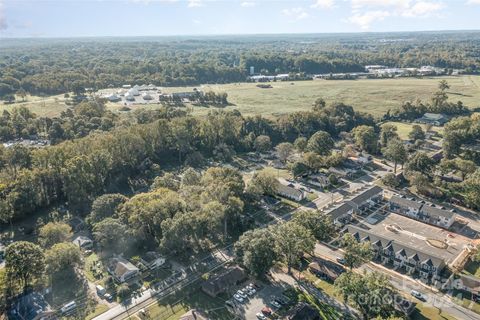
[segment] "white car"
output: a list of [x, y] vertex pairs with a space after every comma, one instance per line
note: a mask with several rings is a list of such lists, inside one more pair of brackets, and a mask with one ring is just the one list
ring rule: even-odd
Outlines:
[[235, 293], [244, 299], [247, 299], [247, 295], [241, 290], [239, 290]]
[[233, 296], [235, 300], [239, 302], [239, 303], [243, 303], [244, 301], [244, 300], [240, 295], [236, 294], [233, 295], [235, 296]]
[[261, 313], [257, 313], [256, 315], [257, 319], [262, 320], [268, 319], [266, 317], [266, 316]]
[[254, 288], [248, 287], [247, 286], [246, 290], [249, 296], [251, 296], [255, 294], [256, 292], [256, 290]]
[[269, 303], [272, 305], [277, 308], [281, 308], [281, 305], [279, 303], [274, 300], [273, 300]]
[[420, 300], [424, 301], [426, 300], [424, 296], [424, 295], [419, 292], [415, 290], [412, 290], [410, 293], [411, 295]]

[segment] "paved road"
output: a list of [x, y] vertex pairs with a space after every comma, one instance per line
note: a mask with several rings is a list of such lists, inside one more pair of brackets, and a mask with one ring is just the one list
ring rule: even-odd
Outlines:
[[[410, 290], [415, 290], [421, 292], [426, 298], [426, 302], [422, 302], [427, 305], [436, 307], [455, 317], [460, 320], [480, 320], [480, 315], [453, 302], [449, 296], [440, 292], [433, 290], [428, 286], [407, 276], [402, 275], [392, 270], [374, 263], [369, 262], [358, 268], [357, 272], [361, 272], [365, 271], [370, 272], [377, 271], [388, 276], [391, 283], [396, 289], [410, 296]], [[317, 244], [314, 251], [315, 255], [335, 262], [337, 257], [343, 257], [342, 251], [338, 249], [333, 249], [321, 244]]]

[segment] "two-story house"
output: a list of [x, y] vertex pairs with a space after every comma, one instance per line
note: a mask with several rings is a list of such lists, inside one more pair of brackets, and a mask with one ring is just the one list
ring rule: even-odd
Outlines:
[[362, 192], [347, 202], [354, 208], [355, 213], [360, 214], [366, 209], [373, 207], [378, 202], [383, 199], [383, 189], [377, 186], [374, 186]]
[[420, 221], [443, 228], [449, 229], [455, 221], [456, 213], [448, 210], [439, 208], [422, 202], [397, 196], [392, 196], [389, 200], [389, 205], [391, 211], [414, 219]]
[[378, 261], [385, 265], [389, 265], [396, 269], [403, 269], [409, 274], [417, 274], [425, 280], [429, 280], [438, 276], [441, 271], [445, 266], [445, 262], [441, 258], [437, 257], [430, 253], [421, 251], [414, 247], [398, 243], [394, 240], [388, 239], [356, 226], [348, 225], [345, 230], [353, 235], [356, 240], [360, 242], [370, 242], [373, 253], [373, 259]]

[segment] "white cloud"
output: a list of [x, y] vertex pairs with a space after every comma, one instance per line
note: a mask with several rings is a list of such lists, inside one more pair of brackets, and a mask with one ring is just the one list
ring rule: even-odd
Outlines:
[[295, 20], [300, 20], [308, 17], [309, 16], [308, 14], [303, 7], [295, 7], [297, 8], [284, 9], [282, 10], [282, 14]]
[[256, 5], [256, 3], [251, 1], [245, 1], [240, 3], [241, 7], [249, 8], [251, 7], [255, 7]]
[[358, 25], [362, 30], [367, 30], [369, 29], [371, 24], [376, 21], [381, 21], [385, 19], [387, 17], [391, 14], [387, 11], [383, 11], [379, 10], [377, 11], [368, 11], [364, 13], [357, 13], [348, 19], [351, 23]]
[[6, 30], [8, 27], [7, 21], [6, 17], [4, 13], [3, 2], [4, 1], [0, 0], [0, 31]]
[[201, 20], [195, 19], [193, 19], [192, 22], [197, 25], [202, 24]]
[[188, 0], [188, 6], [189, 8], [202, 7], [204, 4], [202, 0]]
[[311, 5], [312, 8], [319, 8], [328, 9], [333, 8], [335, 4], [334, 0], [316, 0], [314, 4]]
[[480, 0], [468, 0], [467, 3], [467, 4], [472, 5], [480, 5]]
[[436, 13], [445, 7], [446, 6], [442, 3], [437, 2], [419, 1], [411, 6], [411, 7], [403, 11], [401, 14], [406, 17], [427, 17], [431, 15]]
[[[440, 11], [445, 8], [444, 3], [433, 0], [355, 0], [351, 0], [352, 16], [346, 20], [359, 26], [364, 30], [368, 30], [371, 24], [377, 21], [381, 21], [390, 16], [395, 17], [418, 18], [423, 18], [431, 16], [439, 15]], [[469, 0], [472, 1], [480, 1], [480, 0]]]
[[368, 8], [389, 7], [404, 8], [409, 6], [411, 0], [351, 0], [351, 2], [352, 8], [356, 9], [363, 8]]

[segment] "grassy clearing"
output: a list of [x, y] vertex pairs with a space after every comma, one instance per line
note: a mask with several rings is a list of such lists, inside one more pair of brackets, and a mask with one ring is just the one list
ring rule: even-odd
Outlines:
[[435, 307], [430, 307], [425, 305], [421, 303], [420, 303], [416, 305], [416, 310], [411, 314], [410, 318], [413, 320], [456, 320], [456, 318], [450, 315]]
[[[414, 101], [418, 99], [428, 101], [432, 93], [437, 90], [438, 82], [443, 79], [447, 80], [451, 87], [448, 92], [452, 101], [460, 100], [470, 107], [477, 107], [480, 96], [480, 76], [454, 76], [440, 78], [436, 77], [419, 79], [413, 78], [383, 79], [337, 80], [321, 80], [271, 83], [272, 89], [263, 89], [256, 87], [256, 83], [240, 83], [221, 85], [202, 85], [201, 89], [227, 93], [229, 101], [232, 105], [226, 108], [231, 109], [235, 108], [246, 114], [276, 115], [309, 109], [317, 98], [322, 97], [328, 102], [338, 101], [350, 104], [359, 111], [367, 112], [379, 117], [389, 109], [394, 109], [400, 106], [405, 101]], [[169, 92], [192, 90], [193, 88], [179, 87], [181, 88], [164, 88], [164, 91]], [[210, 109], [196, 107], [194, 112], [205, 113]]]
[[52, 117], [57, 116], [63, 111], [67, 109], [67, 105], [65, 103], [65, 99], [63, 95], [58, 95], [46, 97], [32, 96], [27, 96], [24, 102], [20, 97], [16, 97], [16, 103], [10, 104], [6, 104], [0, 103], [0, 112], [3, 112], [4, 110], [11, 111], [15, 107], [24, 106], [26, 107], [39, 116], [43, 116]]
[[106, 271], [104, 270], [103, 266], [98, 267], [98, 263], [100, 262], [101, 263], [98, 257], [95, 253], [93, 253], [86, 257], [85, 258], [85, 275], [89, 281], [93, 282], [97, 284], [101, 284], [103, 280], [107, 275]]
[[87, 315], [85, 319], [88, 320], [92, 319], [101, 314], [107, 311], [109, 308], [107, 305], [103, 304], [97, 304], [93, 312]]
[[181, 290], [173, 296], [170, 296], [147, 308], [145, 308], [151, 319], [158, 319], [173, 320], [178, 318], [189, 310], [194, 308], [203, 311], [210, 310], [209, 315], [213, 319], [224, 320], [231, 319], [231, 314], [225, 309], [224, 301], [219, 298], [212, 298], [208, 296], [197, 287], [193, 290], [186, 292], [186, 290]]
[[338, 294], [333, 283], [323, 280], [317, 277], [308, 270], [305, 270], [302, 274], [305, 278], [307, 280], [312, 283], [315, 287], [323, 292], [328, 295], [334, 298], [343, 303], [344, 301], [342, 296]]
[[[406, 140], [410, 138], [408, 136], [411, 131], [412, 131], [412, 126], [415, 125], [410, 123], [396, 122], [387, 122], [382, 125], [388, 124], [395, 125], [397, 128], [397, 132], [399, 136], [402, 140]], [[443, 131], [443, 127], [432, 127], [431, 130], [437, 132], [441, 134]], [[417, 124], [421, 126], [424, 131], [426, 131], [426, 125], [422, 124]]]
[[[376, 116], [381, 116], [389, 109], [394, 109], [400, 106], [405, 101], [413, 101], [417, 99], [428, 101], [432, 93], [437, 90], [438, 82], [443, 79], [447, 80], [451, 87], [448, 92], [452, 101], [460, 100], [469, 107], [477, 107], [480, 99], [480, 76], [453, 76], [449, 77], [436, 77], [419, 79], [413, 78], [382, 79], [338, 80], [322, 80], [287, 82], [274, 82], [271, 89], [263, 89], [256, 87], [256, 83], [240, 83], [220, 85], [202, 85], [201, 89], [205, 91], [212, 90], [218, 92], [226, 92], [231, 105], [225, 109], [237, 109], [247, 115], [278, 115], [298, 111], [310, 109], [314, 101], [320, 97], [324, 98], [328, 103], [337, 101], [352, 105], [356, 110], [370, 113]], [[9, 110], [18, 105], [25, 105], [40, 116], [56, 116], [66, 108], [63, 95], [59, 95], [44, 98], [40, 97], [28, 97], [26, 102], [20, 102], [9, 105], [0, 104], [0, 112], [5, 109]], [[167, 93], [192, 90], [194, 87], [169, 87], [162, 90]], [[133, 106], [132, 109], [139, 108], [154, 109], [159, 108], [159, 104]], [[194, 107], [194, 113], [204, 114], [213, 108]], [[118, 103], [108, 103], [107, 107], [112, 110], [118, 110], [122, 105]]]

